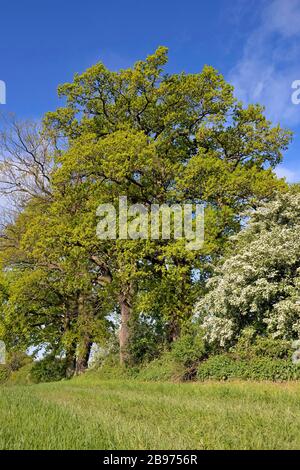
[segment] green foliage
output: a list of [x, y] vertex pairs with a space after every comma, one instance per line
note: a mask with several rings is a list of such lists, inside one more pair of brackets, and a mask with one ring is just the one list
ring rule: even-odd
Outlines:
[[67, 365], [65, 359], [61, 359], [51, 356], [46, 356], [46, 357], [34, 363], [30, 371], [30, 376], [31, 380], [35, 383], [46, 382], [51, 382], [58, 381], [66, 377], [66, 373]]
[[255, 335], [255, 331], [253, 328], [251, 333], [248, 329], [250, 336], [245, 329], [234, 348], [233, 347], [231, 351], [233, 356], [238, 359], [250, 359], [254, 358], [267, 357], [277, 359], [287, 359], [291, 360], [293, 352], [291, 341], [276, 339], [269, 337], [261, 336], [253, 336], [253, 332]]
[[25, 353], [21, 351], [13, 351], [7, 355], [7, 364], [9, 368], [10, 368], [12, 372], [17, 371], [24, 366], [28, 364], [32, 363], [32, 358]]
[[269, 357], [254, 358], [247, 360], [237, 360], [229, 355], [219, 355], [210, 357], [209, 359], [200, 364], [197, 374], [197, 378], [202, 381], [210, 379], [215, 380], [220, 380], [237, 379], [263, 381], [264, 380], [273, 381], [300, 380], [300, 368], [298, 365], [294, 365], [291, 360], [274, 359]]
[[101, 360], [99, 364], [95, 364], [92, 370], [88, 371], [87, 373], [91, 378], [96, 377], [103, 380], [127, 378], [134, 377], [138, 371], [133, 367], [127, 367], [120, 365], [119, 355], [115, 354], [110, 354]]
[[141, 368], [138, 375], [138, 379], [144, 381], [181, 381], [185, 375], [186, 369], [183, 365], [175, 361], [175, 360], [170, 352], [168, 352], [163, 354], [158, 358]]
[[[0, 365], [0, 384], [29, 383], [29, 373], [32, 366], [32, 359], [25, 353], [18, 351], [14, 351], [7, 354], [6, 361], [6, 365]], [[25, 380], [25, 376], [27, 377]]]
[[130, 323], [130, 342], [127, 349], [130, 356], [131, 365], [138, 365], [144, 362], [150, 362], [159, 356], [163, 351], [166, 344], [166, 334], [164, 322], [162, 320], [159, 316], [153, 317], [146, 317], [143, 315], [139, 315], [134, 317]]
[[194, 326], [189, 328], [189, 331], [183, 332], [178, 340], [173, 343], [172, 347], [171, 354], [175, 361], [182, 365], [186, 367], [190, 367], [199, 362], [206, 356], [207, 352], [206, 346], [203, 337], [203, 333], [198, 327]]
[[257, 335], [255, 328], [249, 327], [244, 329], [236, 345], [230, 351], [230, 353], [212, 356], [201, 363], [198, 369], [197, 376], [199, 380], [213, 379], [218, 380], [236, 379], [255, 380], [264, 380], [279, 381], [300, 379], [300, 366], [292, 364], [292, 357], [293, 349], [290, 341]]
[[0, 384], [4, 384], [9, 378], [11, 371], [12, 370], [8, 367], [10, 366], [0, 364]]
[[[138, 361], [139, 367], [136, 377], [141, 380], [160, 381], [164, 381], [168, 380], [175, 381], [186, 380], [192, 378], [196, 371], [197, 364], [208, 354], [201, 330], [195, 325], [189, 324], [182, 333], [180, 337], [174, 342], [169, 350], [162, 350], [164, 344], [158, 345], [154, 341], [149, 345], [153, 348], [152, 356], [144, 355], [143, 360]], [[141, 337], [141, 343], [149, 352], [148, 345], [148, 336], [145, 336], [145, 343]], [[159, 354], [159, 357], [154, 357]], [[138, 342], [140, 348], [141, 346]]]
[[6, 383], [6, 385], [27, 385], [32, 384], [31, 374], [31, 370], [33, 366], [34, 362], [30, 362], [25, 365], [24, 365], [16, 371], [12, 371]]

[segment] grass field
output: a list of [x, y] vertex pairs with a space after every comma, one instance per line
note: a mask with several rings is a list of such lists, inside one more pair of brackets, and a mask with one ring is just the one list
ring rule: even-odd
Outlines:
[[101, 381], [92, 374], [69, 381], [36, 385], [0, 387], [0, 449], [187, 449], [300, 449], [300, 384], [292, 383], [283, 385], [275, 384], [235, 383], [174, 384], [168, 383], [141, 383], [134, 381]]

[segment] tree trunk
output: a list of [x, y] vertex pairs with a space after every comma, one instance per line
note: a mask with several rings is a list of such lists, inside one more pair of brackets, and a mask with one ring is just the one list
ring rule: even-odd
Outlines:
[[71, 378], [74, 375], [76, 366], [76, 344], [73, 344], [66, 352], [66, 365], [67, 363], [66, 372], [66, 376], [67, 378]]
[[90, 353], [92, 345], [89, 335], [85, 335], [85, 336], [78, 346], [78, 350], [76, 362], [76, 372], [75, 370], [76, 375], [79, 375], [83, 373], [87, 370]]
[[127, 365], [130, 361], [130, 355], [128, 351], [128, 347], [130, 338], [130, 329], [129, 322], [131, 318], [132, 308], [132, 285], [127, 285], [119, 295], [119, 300], [121, 315], [121, 323], [119, 335], [120, 357], [120, 365]]
[[[76, 341], [75, 339], [66, 347], [65, 351], [66, 357], [66, 378], [70, 378], [74, 375], [75, 371], [76, 363]], [[72, 303], [68, 305], [68, 314], [66, 315], [64, 327], [64, 333], [70, 336], [71, 330], [71, 323], [72, 317], [77, 316], [77, 305]]]
[[172, 343], [176, 341], [180, 336], [180, 327], [178, 319], [176, 319], [176, 318], [172, 320], [169, 325], [168, 338], [169, 343]]
[[76, 368], [75, 372], [77, 376], [85, 372], [88, 367], [88, 362], [92, 345], [91, 337], [89, 331], [90, 325], [90, 321], [88, 307], [85, 302], [84, 295], [80, 294], [78, 297], [78, 320], [79, 336], [77, 348]]

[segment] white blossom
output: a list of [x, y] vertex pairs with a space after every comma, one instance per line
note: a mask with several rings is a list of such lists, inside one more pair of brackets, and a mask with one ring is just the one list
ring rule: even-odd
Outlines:
[[300, 194], [295, 192], [289, 192], [278, 196], [276, 200], [259, 208], [251, 214], [249, 224], [239, 235], [234, 238], [235, 249], [233, 254], [218, 267], [215, 274], [208, 283], [209, 293], [196, 304], [195, 314], [200, 318], [208, 341], [217, 343], [222, 347], [238, 337], [242, 329], [250, 325], [265, 331], [274, 337], [291, 339], [300, 337]]

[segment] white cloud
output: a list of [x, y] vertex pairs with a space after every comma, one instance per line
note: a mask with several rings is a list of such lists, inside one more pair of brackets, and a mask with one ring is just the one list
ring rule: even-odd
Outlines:
[[268, 5], [263, 13], [263, 21], [267, 29], [269, 28], [270, 32], [277, 32], [284, 36], [289, 37], [299, 34], [300, 30], [300, 5], [299, 0], [272, 0]]
[[291, 85], [294, 80], [300, 79], [300, 64], [298, 60], [300, 53], [300, 0], [273, 0], [263, 3], [260, 18], [256, 27], [249, 36], [243, 50], [242, 57], [235, 67], [231, 70], [229, 79], [235, 87], [237, 96], [246, 103], [257, 102], [266, 105], [266, 113], [271, 120], [289, 126], [300, 124], [300, 106], [294, 105], [291, 101], [292, 90]]

